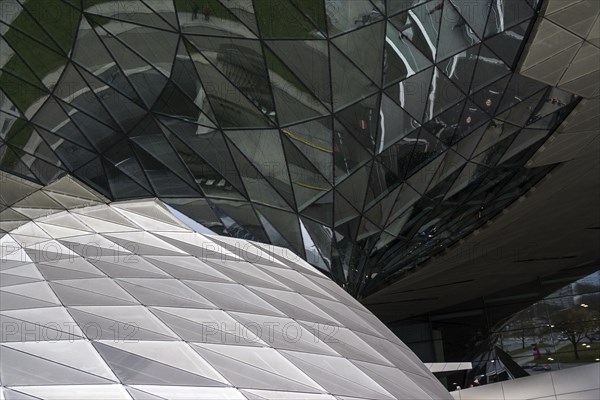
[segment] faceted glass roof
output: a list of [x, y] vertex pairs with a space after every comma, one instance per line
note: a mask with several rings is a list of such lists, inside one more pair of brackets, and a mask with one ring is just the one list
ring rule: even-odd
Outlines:
[[535, 0], [373, 0], [312, 0], [38, 1], [16, 1], [2, 16], [2, 54], [0, 134], [0, 169], [45, 185], [68, 172], [111, 200], [157, 197], [218, 233], [286, 246], [327, 272], [355, 296], [363, 296], [401, 275], [486, 222], [548, 172], [551, 167], [526, 169], [527, 161], [578, 101], [575, 96], [513, 73], [540, 4]]

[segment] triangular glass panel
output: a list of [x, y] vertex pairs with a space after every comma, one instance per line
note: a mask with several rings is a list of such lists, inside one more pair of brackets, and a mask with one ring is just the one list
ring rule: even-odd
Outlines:
[[323, 37], [323, 35], [311, 21], [304, 15], [300, 12], [298, 8], [288, 0], [279, 0], [276, 8], [270, 4], [258, 2], [254, 4], [255, 11], [261, 36], [265, 38], [279, 38], [314, 39]]
[[[75, 42], [72, 56], [73, 64], [82, 76], [91, 89], [100, 94], [103, 85], [108, 85], [114, 89], [119, 91], [133, 100], [139, 102], [139, 96], [133, 88], [121, 69], [118, 68], [116, 63], [112, 56], [107, 50], [104, 45], [86, 19], [82, 19], [80, 29], [78, 35], [78, 40]], [[115, 65], [111, 68], [105, 69], [103, 65]]]
[[[240, 193], [229, 181], [209, 164], [199, 155], [195, 152], [183, 141], [164, 128], [165, 135], [173, 146], [181, 159], [185, 160], [185, 164], [196, 182], [204, 194], [209, 197], [213, 197], [230, 198], [240, 200], [245, 199], [245, 192]], [[207, 147], [205, 153], [208, 149], [216, 153], [216, 148], [212, 147]], [[226, 158], [229, 154], [225, 147], [226, 152], [224, 155]], [[241, 187], [241, 181], [236, 183]], [[220, 136], [221, 132], [214, 132]], [[227, 168], [223, 164], [221, 168]]]
[[489, 119], [488, 115], [471, 101], [467, 99], [461, 118], [458, 122], [454, 135], [451, 142], [453, 144], [469, 134], [475, 129], [479, 127]]
[[487, 167], [488, 170], [496, 166], [498, 162], [505, 153], [515, 139], [518, 133], [507, 138], [506, 138], [492, 146], [483, 152], [475, 156], [470, 160], [478, 166]]
[[[396, 31], [395, 32], [389, 31], [388, 35], [393, 32], [400, 40], [409, 42], [422, 54], [426, 56], [429, 60], [434, 61], [436, 57], [439, 28], [442, 13], [435, 9], [436, 3], [430, 2], [407, 10], [389, 19]], [[407, 5], [408, 2], [403, 2]]]
[[470, 134], [466, 137], [460, 140], [452, 146], [452, 150], [453, 150], [464, 159], [470, 159], [475, 149], [481, 141], [484, 134], [489, 127], [490, 123], [484, 123], [482, 126], [476, 129]]
[[251, 204], [225, 200], [210, 199], [210, 203], [213, 208], [214, 212], [218, 215], [230, 236], [264, 242], [268, 242], [268, 238], [265, 233], [260, 222], [253, 209]]
[[290, 143], [293, 143], [299, 150], [329, 182], [333, 182], [333, 156], [334, 152], [332, 148], [332, 133], [331, 118], [323, 118], [325, 119], [315, 120], [301, 124], [288, 127], [282, 130], [284, 137], [290, 138]]
[[[447, 149], [443, 142], [439, 140], [425, 129], [421, 129], [414, 145], [414, 149], [407, 170], [407, 177], [411, 176], [421, 170], [421, 168]], [[422, 170], [430, 177], [435, 173], [435, 170], [431, 170], [429, 165]]]
[[95, 97], [111, 115], [113, 120], [120, 126], [123, 131], [131, 129], [147, 112], [144, 108], [143, 102], [139, 97], [138, 93], [130, 86], [128, 81], [119, 75], [119, 70], [108, 69], [104, 74], [98, 74], [106, 81], [101, 81], [95, 76], [82, 68], [78, 68], [78, 70], [88, 85], [96, 95]]
[[[151, 35], [157, 39], [153, 41], [153, 46], [146, 46], [140, 43], [137, 35], [129, 34], [123, 34], [122, 32], [135, 31], [141, 27], [121, 21], [113, 21], [110, 23], [102, 24], [102, 28], [96, 27], [96, 30], [104, 42], [115, 57], [121, 61], [120, 65], [125, 71], [134, 68], [143, 67], [148, 73], [148, 66], [152, 66], [151, 75], [146, 76], [146, 79], [153, 79], [155, 83], [162, 81], [161, 74], [167, 77], [170, 75], [172, 61], [175, 55], [179, 38], [179, 34], [168, 30], [162, 30], [156, 29], [146, 26], [143, 29], [145, 34]], [[86, 14], [86, 17], [91, 23], [95, 17]], [[133, 82], [136, 78], [132, 77], [132, 81], [137, 88], [142, 87]], [[105, 34], [101, 31], [108, 32], [112, 40]], [[139, 63], [142, 59], [145, 60], [145, 65]]]
[[479, 90], [485, 86], [507, 75], [511, 72], [509, 67], [484, 45], [482, 45], [481, 50], [478, 57], [477, 66], [474, 73], [471, 85], [471, 93]]
[[[231, 11], [218, 0], [205, 0], [202, 4], [187, 0], [176, 0], [175, 5], [177, 12], [177, 18], [182, 31], [187, 34], [197, 34], [205, 36], [229, 36], [249, 38], [256, 38], [255, 34], [237, 18], [237, 13]], [[251, 5], [244, 4], [245, 8], [242, 13], [253, 12]], [[254, 19], [253, 14], [250, 18]]]
[[224, 127], [236, 128], [245, 127], [268, 127], [274, 124], [259, 107], [258, 103], [254, 103], [248, 98], [201, 54], [193, 45], [189, 44], [187, 48], [194, 63], [193, 64], [199, 77], [203, 80], [204, 88], [210, 102], [218, 124]]
[[92, 150], [93, 148], [85, 136], [73, 122], [56, 100], [53, 98], [49, 98], [45, 103], [43, 108], [38, 111], [31, 121], [35, 124], [48, 130], [54, 134], [86, 148], [87, 149]]
[[412, 154], [420, 145], [418, 140], [419, 134], [419, 130], [416, 130], [397, 142], [381, 153], [378, 157], [378, 159], [392, 174], [400, 179], [404, 179], [409, 167]]
[[523, 129], [515, 138], [503, 156], [498, 162], [498, 164], [501, 164], [513, 157], [547, 136], [548, 136], [549, 132], [545, 130], [529, 129]]
[[[169, 80], [165, 85], [160, 95], [156, 97], [155, 101], [151, 107], [153, 112], [163, 114], [170, 117], [174, 116], [192, 122], [200, 120], [204, 117], [197, 105], [174, 84]], [[173, 123], [177, 123], [177, 120], [173, 119]]]
[[217, 217], [212, 210], [206, 199], [200, 198], [192, 198], [188, 199], [182, 198], [176, 198], [174, 199], [165, 199], [166, 204], [167, 204], [199, 224], [220, 235], [225, 233], [222, 222]]
[[424, 128], [444, 143], [448, 145], [451, 143], [455, 130], [463, 111], [466, 101], [467, 100], [463, 100], [446, 111], [436, 117], [432, 120], [423, 125]]
[[[140, 165], [138, 160], [135, 156], [131, 146], [128, 140], [123, 140], [104, 153], [104, 159], [108, 160], [107, 164], [111, 164], [113, 168], [117, 168], [122, 173], [142, 187], [147, 191], [153, 191]], [[118, 176], [118, 172], [114, 172], [114, 175]]]
[[287, 164], [290, 174], [290, 178], [292, 182], [297, 205], [300, 209], [311, 203], [325, 192], [331, 189], [331, 183], [327, 181], [314, 165], [303, 155], [297, 147], [293, 145], [288, 137], [283, 137], [283, 143], [286, 155]]
[[335, 111], [339, 110], [360, 99], [376, 91], [377, 87], [366, 77], [364, 73], [351, 63], [340, 51], [333, 47], [330, 48], [331, 71], [331, 88], [333, 97], [332, 102]]
[[[490, 12], [493, 13], [497, 11], [495, 10], [491, 9], [495, 0], [486, 0], [473, 3], [468, 0], [455, 0], [452, 2], [456, 9], [471, 29], [479, 38], [483, 38], [487, 19]], [[507, 7], [511, 7], [508, 3]]]
[[[352, 105], [341, 111], [338, 111], [335, 116], [345, 127], [362, 145], [366, 149], [371, 152], [375, 151], [377, 140], [377, 124], [379, 117], [376, 111], [380, 109], [380, 94], [378, 93]], [[336, 128], [337, 131], [337, 123]]]
[[337, 226], [351, 220], [359, 215], [359, 211], [352, 205], [340, 194], [336, 192], [335, 197], [335, 203], [334, 207], [335, 211], [334, 216], [334, 222], [335, 226]]
[[367, 0], [353, 0], [352, 7], [350, 7], [344, 12], [340, 12], [339, 7], [325, 7], [327, 25], [329, 36], [336, 36], [345, 32], [359, 28], [380, 20], [384, 17], [380, 9], [376, 8], [372, 3]]
[[60, 102], [60, 104], [68, 115], [71, 120], [87, 138], [89, 142], [93, 145], [97, 152], [104, 152], [111, 146], [124, 137], [123, 133], [119, 130], [115, 130], [115, 128], [107, 125], [90, 116], [83, 112], [72, 107], [66, 103]]
[[163, 135], [161, 129], [154, 119], [148, 114], [145, 119], [133, 130], [129, 134], [130, 139], [155, 158], [193, 186], [193, 180], [180, 158]]
[[452, 82], [439, 68], [435, 68], [434, 71], [429, 92], [428, 101], [425, 116], [425, 120], [430, 120], [445, 110], [453, 106], [465, 97], [464, 93], [455, 85]]
[[67, 168], [72, 170], [77, 168], [94, 157], [94, 153], [72, 142], [66, 140], [43, 129], [39, 128], [36, 130], [39, 134], [49, 145]]
[[490, 115], [494, 115], [499, 105], [507, 84], [510, 79], [510, 76], [506, 76], [491, 84], [470, 96], [474, 103], [476, 104]]
[[[286, 212], [268, 207], [258, 205], [254, 205], [260, 218], [264, 228], [270, 238], [276, 237], [278, 232], [289, 245], [291, 245], [293, 250], [297, 253], [301, 252], [302, 246], [302, 240], [299, 226], [296, 214]], [[264, 219], [266, 219], [272, 229], [267, 229]], [[278, 245], [275, 241], [271, 240], [272, 244]], [[271, 230], [276, 228], [276, 233]]]
[[481, 41], [481, 40], [458, 12], [451, 1], [444, 1], [443, 6], [438, 45], [437, 50], [436, 60], [440, 61], [461, 51]]
[[304, 14], [312, 23], [316, 27], [323, 33], [327, 32], [327, 24], [325, 12], [325, 5], [323, 0], [308, 0], [310, 1], [302, 0], [291, 0], [293, 4], [295, 4], [298, 10]]
[[366, 164], [343, 181], [337, 185], [336, 190], [341, 194], [349, 201], [352, 206], [358, 210], [363, 210], [365, 196], [369, 181], [372, 164], [372, 162]]
[[385, 50], [384, 77], [384, 85], [388, 85], [409, 77], [431, 66], [431, 61], [425, 56], [414, 46], [410, 40], [404, 38], [402, 35], [392, 24], [388, 23]]
[[[201, 157], [200, 161], [206, 165], [208, 169], [213, 169], [224, 177], [234, 188], [243, 193], [243, 188], [238, 174], [231, 166], [233, 161], [229, 153], [227, 145], [223, 137], [221, 132], [205, 128], [201, 126], [181, 121], [175, 124], [171, 121], [165, 118], [158, 118], [163, 124], [163, 132], [170, 138], [174, 134], [197, 154]], [[168, 132], [165, 127], [169, 129]]]
[[[154, 135], [139, 139], [149, 149], [147, 150], [137, 146], [132, 146], [134, 152], [142, 167], [156, 194], [160, 195], [195, 196], [200, 195], [199, 190], [190, 175], [177, 157], [170, 145], [166, 141], [163, 136]], [[174, 165], [169, 166], [182, 169], [184, 175], [180, 176], [173, 171], [161, 161], [155, 158], [152, 148], [158, 146], [156, 155], [168, 162], [169, 159], [174, 160]]]
[[385, 35], [385, 22], [382, 21], [357, 30], [352, 31], [347, 34], [332, 39], [332, 43], [338, 47], [344, 55], [360, 68], [377, 86], [381, 85], [382, 79], [382, 73], [381, 64], [383, 55]]
[[530, 18], [534, 15], [534, 11], [526, 1], [512, 0], [505, 2], [505, 0], [493, 0], [492, 10], [502, 10], [502, 12], [490, 12], [485, 33], [486, 38], [494, 34], [506, 31], [509, 28], [525, 20]]
[[336, 184], [346, 176], [352, 173], [366, 162], [372, 157], [364, 147], [348, 130], [345, 126], [336, 119], [334, 119], [334, 132], [333, 136], [334, 150], [334, 170]]
[[486, 40], [485, 43], [494, 53], [498, 55], [503, 62], [511, 69], [515, 63], [525, 36], [526, 36], [530, 21], [528, 21], [511, 28]]
[[428, 96], [427, 94], [432, 80], [432, 75], [435, 68], [429, 68], [416, 74], [385, 89], [385, 93], [401, 107], [405, 110], [418, 122], [422, 122], [424, 112], [426, 107]]
[[[290, 204], [294, 204], [293, 195], [291, 187], [290, 178], [288, 174], [288, 164], [283, 151], [279, 130], [259, 130], [257, 131], [229, 131], [225, 132], [225, 136], [232, 141], [239, 151], [243, 153], [245, 157], [251, 161], [254, 166], [261, 174], [284, 198]], [[243, 164], [243, 160], [236, 160], [236, 162]], [[237, 155], [232, 152], [234, 159]]]
[[230, 148], [236, 166], [250, 199], [254, 202], [291, 210], [290, 206], [278, 192], [273, 188], [269, 182], [238, 149], [238, 148], [232, 145]]
[[503, 97], [497, 111], [503, 111], [520, 103], [525, 99], [537, 92], [546, 90], [548, 85], [520, 74], [512, 74], [510, 81], [505, 89]]
[[195, 36], [187, 36], [187, 38], [204, 57], [210, 62], [241, 92], [265, 114], [273, 118], [275, 113], [267, 72], [262, 60], [263, 56], [260, 41], [238, 39]]
[[160, 15], [142, 2], [133, 3], [125, 8], [119, 7], [115, 7], [114, 10], [108, 10], [104, 7], [93, 6], [90, 1], [85, 9], [85, 13], [88, 14], [98, 15], [104, 18], [113, 19], [130, 22], [135, 25], [151, 27], [162, 30], [173, 30], [174, 28], [165, 22]]
[[472, 84], [472, 78], [477, 62], [480, 49], [480, 45], [475, 45], [439, 63], [438, 62], [438, 67], [456, 86], [460, 88], [463, 93], [468, 93], [469, 89]]
[[171, 81], [178, 86], [181, 91], [187, 95], [202, 112], [196, 121], [200, 125], [213, 127], [215, 119], [213, 111], [201, 82], [193, 65], [193, 62], [188, 53], [184, 40], [180, 40], [178, 51], [174, 61], [171, 76]]
[[[426, 159], [421, 162], [421, 169], [415, 169], [416, 172], [409, 178], [405, 181], [419, 193], [424, 194], [440, 164], [441, 164], [444, 158], [443, 155], [433, 158], [433, 155], [425, 155]], [[413, 153], [413, 159], [415, 156]]]
[[534, 121], [535, 119], [535, 112], [540, 104], [545, 104], [541, 101], [545, 101], [544, 97], [546, 96], [547, 90], [543, 90], [523, 100], [518, 104], [497, 116], [498, 119], [522, 127]]
[[257, 20], [255, 15], [254, 8], [252, 0], [238, 0], [232, 3], [230, 2], [222, 3], [222, 5], [228, 9], [238, 20], [249, 28], [254, 34], [258, 35], [258, 31]]
[[42, 103], [41, 101], [48, 95], [48, 91], [44, 90], [8, 73], [3, 73], [2, 82], [3, 83], [2, 90], [6, 94], [5, 98], [10, 100], [18, 109], [21, 113], [30, 112], [34, 112], [41, 107]]
[[387, 194], [401, 183], [402, 178], [396, 175], [382, 164], [374, 160], [366, 193], [365, 204], [365, 208], [369, 208], [372, 204]]
[[103, 91], [100, 87], [91, 87], [83, 78], [73, 63], [69, 63], [65, 69], [61, 78], [55, 87], [54, 92], [60, 99], [63, 103], [68, 104], [77, 110], [81, 110], [102, 123], [107, 125], [116, 130], [119, 126], [104, 108], [95, 92], [97, 89], [99, 94]]
[[303, 213], [301, 214], [316, 220], [328, 226], [333, 226], [333, 191], [330, 191], [309, 205], [305, 209], [299, 210]]
[[[296, 77], [322, 102], [328, 106], [331, 101], [330, 63], [329, 50], [326, 41], [316, 40], [306, 41], [292, 40], [280, 40], [276, 41], [266, 41], [267, 45], [284, 65], [287, 69], [291, 70]], [[286, 69], [276, 70], [270, 69], [286, 78]], [[279, 67], [278, 62], [270, 62], [271, 67]]]
[[368, 210], [364, 214], [367, 220], [371, 221], [379, 227], [383, 227], [386, 223], [392, 209], [395, 203], [399, 193], [404, 186], [402, 185], [393, 190], [383, 197], [381, 201], [377, 202]]
[[[40, 11], [35, 5], [29, 4], [22, 4], [16, 3], [11, 10], [14, 16], [19, 16], [19, 23], [14, 27], [4, 32], [7, 41], [14, 41], [18, 42], [22, 37], [28, 37], [35, 38], [40, 44], [51, 48], [54, 52], [61, 53], [65, 52], [69, 50], [70, 40], [65, 37], [66, 43], [60, 43], [64, 49], [59, 46], [53, 38], [52, 33], [56, 33], [55, 31], [57, 22], [53, 20], [45, 21], [47, 26], [40, 21], [36, 21], [35, 17], [39, 15]], [[72, 30], [71, 23], [77, 24], [77, 11], [73, 10], [65, 4], [61, 4], [58, 8], [57, 12], [65, 12], [67, 26]], [[12, 19], [3, 15], [3, 19], [8, 21], [4, 23], [11, 25]], [[72, 38], [74, 31], [65, 36]]]
[[301, 217], [301, 224], [302, 236], [304, 243], [304, 248], [306, 253], [306, 257], [308, 261], [322, 269], [326, 270], [330, 270], [331, 266], [331, 248], [333, 237], [333, 233], [332, 229], [328, 227], [307, 218]]
[[[291, 69], [287, 66], [267, 47], [263, 46], [264, 55], [271, 83], [272, 92], [277, 110], [277, 118], [280, 124], [284, 125], [324, 115], [329, 113], [326, 107], [321, 102], [294, 73]], [[329, 93], [326, 98], [331, 98]]]
[[100, 157], [95, 158], [79, 169], [73, 172], [77, 177], [89, 185], [94, 189], [110, 198], [113, 198], [105, 171], [104, 170], [102, 161]]
[[139, 57], [130, 49], [118, 41], [108, 36], [103, 40], [119, 65], [123, 68], [129, 70], [140, 70], [141, 72], [128, 75], [128, 79], [135, 88], [140, 97], [148, 109], [152, 106], [161, 93], [162, 89], [169, 82], [164, 75], [170, 73], [170, 69], [161, 71], [154, 68], [148, 68], [149, 62]]
[[379, 114], [380, 121], [377, 128], [377, 137], [376, 154], [381, 152], [392, 144], [395, 143], [419, 127], [419, 123], [393, 101], [387, 95], [383, 94], [381, 100], [381, 106]]

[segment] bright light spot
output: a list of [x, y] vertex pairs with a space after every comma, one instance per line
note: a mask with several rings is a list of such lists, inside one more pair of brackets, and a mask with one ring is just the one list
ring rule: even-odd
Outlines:
[[586, 308], [589, 307], [587, 304], [583, 303], [579, 306]]
[[551, 328], [554, 328], [556, 326], [554, 325], [550, 325]]
[[549, 362], [550, 361], [554, 361], [554, 358], [550, 357], [548, 357]]

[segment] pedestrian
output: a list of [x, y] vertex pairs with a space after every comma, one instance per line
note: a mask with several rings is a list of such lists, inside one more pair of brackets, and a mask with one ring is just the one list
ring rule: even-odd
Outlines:
[[198, 5], [196, 4], [194, 4], [192, 8], [192, 20], [197, 19], [197, 16], [200, 9]]
[[203, 13], [205, 21], [210, 21], [211, 9], [208, 4], [204, 4], [206, 5], [203, 8]]

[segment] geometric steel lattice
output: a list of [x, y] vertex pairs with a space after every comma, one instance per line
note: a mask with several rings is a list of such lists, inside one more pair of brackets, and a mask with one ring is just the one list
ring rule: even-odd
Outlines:
[[289, 250], [242, 239], [198, 234], [181, 223], [157, 199], [90, 206], [40, 217], [7, 233], [1, 239], [1, 311], [0, 374], [2, 398], [11, 399], [316, 399], [447, 399], [451, 396], [408, 347], [344, 290]]
[[287, 247], [323, 270], [355, 297], [366, 296], [482, 225], [544, 176], [552, 166], [529, 169], [524, 167], [529, 158], [570, 111], [579, 98], [515, 73], [515, 67], [539, 7], [538, 0], [354, 0], [350, 3], [326, 0], [205, 0], [145, 1], [33, 0], [15, 3], [3, 16], [0, 128], [0, 168], [45, 185], [67, 172], [111, 200], [157, 197], [217, 233]]

